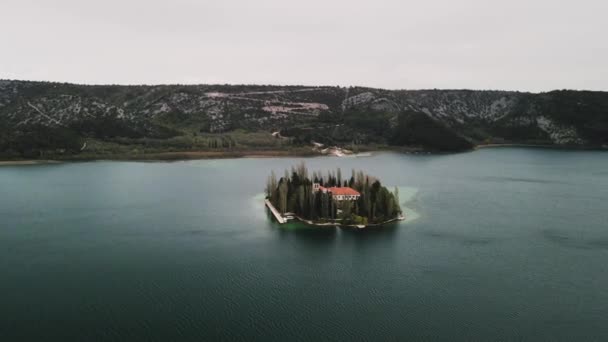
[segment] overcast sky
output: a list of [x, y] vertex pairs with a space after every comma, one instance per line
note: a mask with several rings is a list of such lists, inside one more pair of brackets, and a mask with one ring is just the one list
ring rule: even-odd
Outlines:
[[602, 0], [320, 0], [97, 0], [0, 0], [0, 78], [61, 81], [98, 84], [217, 83], [336, 85], [359, 85], [388, 88], [459, 88], [543, 91], [562, 88], [608, 90], [608, 0]]

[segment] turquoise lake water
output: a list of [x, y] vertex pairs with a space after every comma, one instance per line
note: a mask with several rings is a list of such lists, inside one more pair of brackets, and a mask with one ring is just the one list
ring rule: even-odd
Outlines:
[[175, 341], [250, 340], [269, 341], [436, 340], [457, 341], [521, 340], [538, 341], [608, 340], [608, 152], [503, 148], [448, 155], [408, 155], [384, 153], [358, 158], [304, 158], [309, 168], [323, 170], [338, 167], [347, 175], [353, 167], [377, 176], [387, 185], [399, 187], [409, 221], [375, 230], [299, 229], [275, 225], [264, 210], [261, 195], [270, 170], [280, 173], [303, 158], [207, 160], [165, 163], [99, 162], [0, 167], [0, 341]]

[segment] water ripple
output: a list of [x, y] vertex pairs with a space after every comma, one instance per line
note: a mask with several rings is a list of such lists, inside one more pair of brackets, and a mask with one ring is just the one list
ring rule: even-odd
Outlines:
[[562, 247], [579, 249], [594, 250], [608, 250], [608, 237], [591, 238], [587, 238], [575, 237], [568, 233], [556, 230], [550, 229], [546, 229], [542, 231], [542, 236], [547, 240]]

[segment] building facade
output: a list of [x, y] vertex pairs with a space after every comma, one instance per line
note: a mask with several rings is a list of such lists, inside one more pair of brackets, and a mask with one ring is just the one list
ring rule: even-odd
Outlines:
[[355, 201], [359, 199], [360, 193], [354, 189], [347, 187], [331, 187], [327, 188], [322, 186], [318, 183], [313, 183], [313, 187], [312, 189], [314, 193], [320, 191], [324, 193], [330, 193], [332, 197], [335, 201]]

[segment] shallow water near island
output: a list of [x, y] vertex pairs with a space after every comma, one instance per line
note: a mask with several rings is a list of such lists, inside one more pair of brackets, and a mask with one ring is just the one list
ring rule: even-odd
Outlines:
[[347, 176], [352, 168], [363, 170], [398, 188], [408, 221], [370, 230], [304, 228], [292, 229], [274, 223], [264, 209], [260, 195], [271, 169], [279, 174], [303, 158], [207, 160], [165, 163], [99, 162], [0, 167], [0, 341], [32, 340], [145, 341], [190, 340], [408, 340], [608, 340], [608, 185], [608, 152], [504, 148], [449, 155], [410, 155], [382, 153], [360, 158], [304, 158], [309, 168], [324, 170], [340, 167]]

